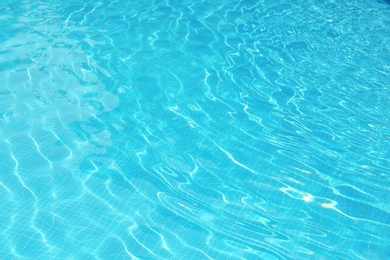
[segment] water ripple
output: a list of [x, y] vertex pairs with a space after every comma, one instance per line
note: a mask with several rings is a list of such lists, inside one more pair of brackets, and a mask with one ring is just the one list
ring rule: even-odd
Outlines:
[[389, 255], [390, 224], [389, 181], [390, 110], [389, 105], [390, 60], [388, 31], [389, 9], [384, 3], [333, 2], [239, 1], [87, 1], [81, 2], [52, 3], [7, 1], [0, 9], [0, 75], [3, 80], [0, 90], [0, 193], [1, 259], [25, 258], [220, 259], [384, 259]]

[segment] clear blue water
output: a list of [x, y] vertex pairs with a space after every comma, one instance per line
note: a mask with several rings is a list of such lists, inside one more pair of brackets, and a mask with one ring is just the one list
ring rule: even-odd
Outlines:
[[282, 0], [236, 1], [229, 0], [105, 1], [34, 1], [2, 0], [0, 7], [0, 259], [7, 259], [380, 259], [390, 259], [390, 2], [361, 0], [293, 1]]

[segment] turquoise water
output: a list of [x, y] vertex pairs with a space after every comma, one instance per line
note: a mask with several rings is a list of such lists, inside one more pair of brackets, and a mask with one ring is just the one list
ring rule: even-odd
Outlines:
[[124, 1], [30, 1], [2, 0], [0, 7], [0, 259], [380, 259], [390, 259], [390, 5], [387, 1], [344, 0], [312, 1], [219, 1]]

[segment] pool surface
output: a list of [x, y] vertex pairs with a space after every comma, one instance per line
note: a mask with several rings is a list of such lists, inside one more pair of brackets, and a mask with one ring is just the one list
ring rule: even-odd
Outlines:
[[228, 0], [104, 1], [76, 0], [63, 1], [47, 0], [37, 1], [1, 0], [0, 9], [0, 259], [267, 259], [349, 259], [390, 260], [390, 2], [378, 0], [299, 0], [295, 1], [279, 0], [238, 1]]

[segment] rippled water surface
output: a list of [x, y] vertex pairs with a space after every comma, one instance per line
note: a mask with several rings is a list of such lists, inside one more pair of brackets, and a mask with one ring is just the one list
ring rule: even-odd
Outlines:
[[34, 1], [2, 0], [0, 7], [0, 259], [330, 259], [390, 259], [390, 3], [386, 1], [351, 0], [297, 1], [178, 0], [150, 1], [104, 0]]

